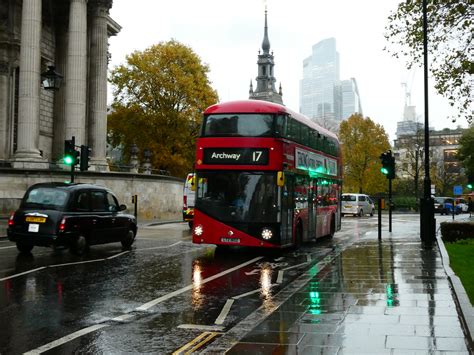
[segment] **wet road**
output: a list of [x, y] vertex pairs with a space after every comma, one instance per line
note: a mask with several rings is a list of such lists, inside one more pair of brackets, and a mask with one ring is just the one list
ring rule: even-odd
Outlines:
[[[25, 353], [182, 353], [195, 350], [200, 350], [256, 311], [271, 313], [275, 308], [275, 296], [289, 288], [298, 277], [317, 266], [321, 269], [335, 260], [343, 249], [368, 235], [376, 233], [376, 217], [355, 218], [347, 217], [343, 219], [343, 230], [332, 239], [323, 239], [307, 244], [296, 252], [244, 251], [223, 252], [212, 246], [192, 245], [187, 224], [171, 224], [141, 229], [132, 250], [123, 252], [119, 243], [92, 247], [89, 253], [82, 257], [73, 256], [65, 250], [55, 251], [45, 248], [35, 248], [30, 256], [19, 255], [12, 243], [0, 240], [0, 319], [4, 320], [0, 332], [0, 353], [10, 354]], [[418, 219], [418, 216], [394, 216], [394, 224]]]

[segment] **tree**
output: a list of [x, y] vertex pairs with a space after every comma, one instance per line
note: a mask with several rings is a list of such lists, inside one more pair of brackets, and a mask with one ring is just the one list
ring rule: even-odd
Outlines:
[[[412, 135], [402, 136], [398, 139], [398, 143], [397, 147], [400, 153], [400, 162], [397, 166], [400, 175], [413, 179], [412, 185], [412, 189], [405, 189], [404, 193], [418, 197], [420, 189], [420, 176], [423, 176], [424, 168], [424, 139], [422, 130], [417, 130], [416, 134]], [[398, 184], [397, 187], [397, 191], [400, 192], [404, 189], [398, 190]]]
[[108, 129], [110, 142], [114, 146], [122, 145], [125, 156], [128, 157], [131, 145], [135, 142], [142, 153], [147, 147], [151, 152], [151, 162], [154, 169], [168, 170], [174, 176], [186, 176], [187, 172], [192, 171], [195, 158], [195, 143], [201, 122], [204, 109], [217, 102], [218, 98], [216, 91], [212, 89], [207, 75], [210, 70], [190, 48], [174, 40], [154, 45], [143, 51], [136, 51], [126, 57], [126, 63], [116, 67], [112, 71], [110, 81], [114, 86], [114, 100], [111, 113], [108, 118]]
[[[474, 33], [474, 8], [471, 0], [427, 0], [428, 33], [428, 47], [430, 66], [430, 70], [435, 81], [435, 88], [438, 93], [448, 99], [449, 104], [458, 110], [458, 118], [465, 117], [469, 124], [473, 121], [472, 101], [472, 76], [474, 72], [474, 65], [472, 59], [472, 33]], [[388, 16], [389, 24], [386, 28], [385, 38], [395, 47], [387, 49], [396, 59], [400, 56], [407, 58], [407, 68], [423, 65], [423, 31], [422, 0], [405, 0], [399, 4], [397, 9]]]
[[344, 175], [344, 188], [345, 192], [355, 192], [373, 194], [385, 191], [387, 184], [387, 179], [380, 171], [381, 164], [379, 155], [390, 148], [390, 146], [387, 134], [382, 126], [373, 122], [370, 118], [364, 118], [359, 114], [354, 114], [340, 124], [339, 136], [342, 147], [342, 152]]
[[465, 170], [465, 176], [467, 177], [468, 183], [474, 183], [474, 126], [469, 127], [471, 128], [466, 129], [459, 140], [459, 147], [457, 157], [461, 163]]

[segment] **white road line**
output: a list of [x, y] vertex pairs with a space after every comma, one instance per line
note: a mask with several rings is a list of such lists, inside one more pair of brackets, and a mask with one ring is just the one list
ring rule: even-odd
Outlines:
[[162, 249], [169, 248], [182, 243], [184, 242], [180, 241], [175, 243], [174, 243], [170, 245], [165, 246], [153, 247], [149, 248], [135, 249], [137, 251], [147, 250]]
[[49, 265], [44, 268], [50, 268], [66, 266], [76, 265], [81, 264], [92, 263], [97, 262], [104, 261], [107, 259], [103, 259], [96, 259], [83, 261], [77, 262], [68, 263], [58, 264]]
[[306, 265], [310, 262], [306, 262], [299, 264], [295, 265], [282, 269], [282, 271], [287, 271], [293, 269], [298, 268], [302, 266]]
[[231, 308], [233, 303], [234, 303], [234, 299], [228, 299], [225, 304], [216, 320], [215, 319], [215, 324], [220, 325], [224, 323], [224, 321], [228, 314]]
[[311, 254], [306, 254], [307, 259], [307, 263], [311, 262], [312, 260]]
[[223, 331], [225, 327], [221, 326], [213, 325], [212, 326], [206, 325], [186, 324], [180, 324], [182, 325], [178, 325], [177, 328], [182, 329], [190, 329], [208, 331]]
[[112, 319], [110, 320], [120, 322], [128, 320], [131, 318], [135, 317], [135, 315], [131, 314], [126, 314], [119, 316]]
[[68, 342], [84, 335], [95, 331], [102, 328], [109, 326], [101, 323], [97, 325], [91, 326], [78, 331], [56, 340], [40, 347], [36, 349], [24, 353], [24, 355], [40, 354], [58, 346], [59, 346]]
[[9, 246], [5, 247], [0, 247], [0, 249], [5, 249], [16, 248], [16, 246]]
[[260, 291], [260, 289], [255, 290], [251, 291], [250, 291], [237, 296], [231, 297], [236, 300], [253, 294], [261, 292]]
[[125, 251], [123, 252], [118, 254], [105, 258], [105, 259], [109, 260], [120, 256], [126, 254], [130, 252], [131, 251]]
[[278, 273], [276, 282], [277, 284], [281, 284], [283, 280], [283, 276], [284, 272], [285, 271], [281, 270]]
[[47, 268], [45, 267], [41, 267], [39, 268], [34, 269], [21, 273], [17, 274], [2, 278], [0, 278], [0, 281], [2, 281], [14, 278], [20, 276], [35, 272], [36, 271], [41, 270]]
[[[134, 310], [140, 311], [144, 311], [149, 309], [157, 304], [167, 300], [175, 296], [185, 292], [193, 288], [193, 284], [187, 286], [153, 300], [138, 307]], [[217, 274], [203, 280], [202, 279], [202, 284], [206, 283], [225, 275], [255, 262], [263, 258], [262, 255], [261, 257], [257, 257], [253, 259]]]

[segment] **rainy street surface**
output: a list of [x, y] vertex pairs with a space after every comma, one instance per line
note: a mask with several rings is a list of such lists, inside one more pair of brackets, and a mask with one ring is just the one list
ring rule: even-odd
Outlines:
[[[0, 239], [0, 354], [67, 354], [76, 353], [99, 354], [133, 353], [182, 354], [196, 352], [219, 354], [226, 352], [233, 354], [346, 354], [350, 353], [399, 354], [469, 354], [466, 339], [438, 248], [424, 250], [417, 235], [419, 228], [419, 215], [393, 215], [393, 234], [388, 234], [388, 220], [384, 215], [382, 243], [377, 240], [377, 217], [343, 217], [342, 229], [333, 237], [307, 243], [297, 251], [278, 251], [241, 249], [228, 251], [217, 249], [213, 246], [192, 244], [188, 224], [179, 223], [142, 227], [131, 251], [122, 251], [120, 243], [93, 246], [85, 256], [75, 256], [64, 250], [35, 247], [30, 255], [19, 255], [14, 244]], [[438, 223], [449, 218], [436, 216]]]

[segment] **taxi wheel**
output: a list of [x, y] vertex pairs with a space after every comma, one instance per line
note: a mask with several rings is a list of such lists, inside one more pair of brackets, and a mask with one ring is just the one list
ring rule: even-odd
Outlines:
[[134, 242], [135, 238], [135, 234], [133, 230], [129, 230], [124, 240], [121, 241], [122, 247], [125, 249], [127, 249], [131, 247]]
[[30, 253], [33, 248], [33, 246], [31, 245], [24, 244], [20, 242], [17, 242], [16, 245], [18, 250], [22, 253]]
[[87, 249], [88, 245], [86, 238], [82, 235], [79, 235], [76, 239], [72, 241], [72, 243], [70, 247], [70, 251], [72, 254], [79, 255], [83, 255]]

